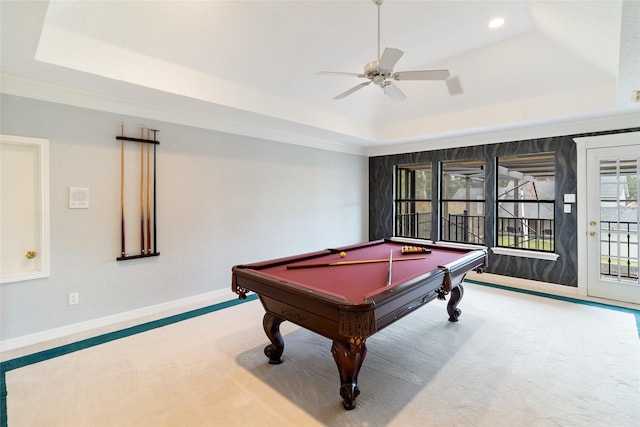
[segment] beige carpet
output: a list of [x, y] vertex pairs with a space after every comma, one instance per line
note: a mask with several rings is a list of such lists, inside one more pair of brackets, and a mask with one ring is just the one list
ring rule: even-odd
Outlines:
[[285, 341], [285, 362], [280, 365], [269, 365], [262, 351], [268, 340], [262, 330], [263, 309], [258, 301], [254, 301], [9, 371], [6, 375], [9, 426], [441, 426], [640, 426], [640, 342], [634, 314], [468, 284], [460, 308], [464, 311], [459, 324], [448, 323], [444, 302], [434, 301], [367, 340], [368, 355], [358, 378], [361, 391], [355, 410], [344, 411], [338, 392], [338, 372], [330, 352], [330, 341], [285, 322], [282, 328]]

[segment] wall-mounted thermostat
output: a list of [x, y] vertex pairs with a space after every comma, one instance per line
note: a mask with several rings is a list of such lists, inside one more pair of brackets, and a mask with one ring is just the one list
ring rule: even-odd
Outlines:
[[89, 209], [89, 188], [69, 187], [69, 209]]

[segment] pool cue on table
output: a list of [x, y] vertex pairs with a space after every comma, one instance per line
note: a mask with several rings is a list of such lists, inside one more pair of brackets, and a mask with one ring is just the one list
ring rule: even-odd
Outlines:
[[[340, 261], [328, 263], [295, 264], [287, 265], [287, 269], [298, 269], [305, 268], [324, 267], [337, 266], [352, 265], [374, 263], [378, 263], [389, 262], [389, 259], [383, 259], [360, 260], [350, 261]], [[419, 256], [415, 257], [408, 257], [398, 258], [392, 261], [396, 262], [415, 260], [426, 259], [426, 256]]]
[[[125, 178], [124, 165], [125, 167], [124, 158], [124, 140], [121, 140], [121, 256], [125, 257], [125, 183], [124, 176]], [[124, 138], [124, 120], [121, 123], [121, 134]]]
[[392, 280], [392, 264], [393, 260], [392, 253], [393, 255], [393, 250], [390, 250], [389, 264], [388, 271], [387, 286], [389, 286], [391, 284]]
[[[140, 234], [141, 242], [141, 253], [144, 254], [146, 253], [145, 247], [144, 226], [144, 143], [141, 142], [141, 159], [140, 166], [141, 164], [140, 187], [140, 203], [141, 225], [141, 236]], [[144, 139], [144, 127], [145, 126], [141, 125], [141, 139]]]
[[[151, 150], [150, 143], [147, 142], [145, 145], [147, 146], [147, 254], [151, 254], [151, 190], [151, 180], [149, 179], [151, 172], [150, 166], [151, 164], [150, 160]], [[147, 140], [150, 140], [149, 132], [152, 130], [147, 127]]]

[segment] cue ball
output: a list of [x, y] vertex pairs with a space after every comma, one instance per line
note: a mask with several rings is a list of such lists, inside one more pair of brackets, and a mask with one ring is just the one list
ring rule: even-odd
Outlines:
[[341, 254], [339, 254], [341, 258], [343, 258], [347, 255], [346, 254], [343, 250], [342, 252], [339, 253]]

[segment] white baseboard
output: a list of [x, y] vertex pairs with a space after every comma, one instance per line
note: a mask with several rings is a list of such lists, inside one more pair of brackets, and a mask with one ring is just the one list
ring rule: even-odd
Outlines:
[[142, 308], [117, 314], [82, 322], [40, 332], [0, 341], [0, 353], [18, 349], [33, 345], [66, 338], [80, 334], [87, 334], [86, 338], [122, 328], [158, 319], [223, 302], [233, 299], [228, 289], [220, 290]]
[[556, 284], [506, 276], [489, 273], [479, 273], [472, 271], [466, 275], [466, 279], [475, 280], [481, 282], [485, 282], [497, 285], [507, 286], [512, 288], [547, 293], [554, 295], [571, 297], [575, 298], [579, 298], [579, 291], [577, 287]]
[[587, 296], [580, 287], [575, 287], [551, 283], [518, 278], [488, 273], [477, 273], [472, 271], [467, 274], [465, 278], [471, 280], [509, 287], [520, 290], [538, 292], [555, 296], [565, 297], [602, 304], [632, 309], [636, 310], [640, 309], [640, 305], [601, 298]]

